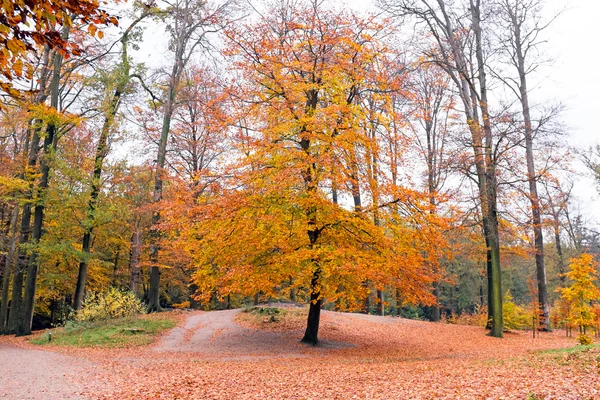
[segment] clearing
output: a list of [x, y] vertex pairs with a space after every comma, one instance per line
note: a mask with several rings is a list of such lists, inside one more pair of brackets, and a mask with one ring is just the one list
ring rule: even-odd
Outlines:
[[600, 348], [575, 346], [575, 338], [564, 338], [564, 332], [541, 333], [541, 337], [533, 339], [530, 332], [507, 333], [504, 339], [488, 338], [482, 328], [355, 314], [323, 312], [320, 336], [323, 345], [316, 348], [300, 345], [305, 309], [290, 311], [287, 316], [247, 316], [236, 310], [187, 313], [179, 317], [179, 326], [163, 334], [154, 345], [123, 348], [82, 348], [47, 345], [43, 350], [19, 338], [2, 339], [0, 346], [0, 398], [21, 399], [48, 398], [81, 399], [265, 399], [438, 399], [589, 399], [600, 398]]

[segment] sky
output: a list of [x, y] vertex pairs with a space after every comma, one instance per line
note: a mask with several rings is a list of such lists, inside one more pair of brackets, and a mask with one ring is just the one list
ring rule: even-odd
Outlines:
[[[540, 71], [544, 77], [534, 89], [533, 94], [534, 101], [542, 101], [552, 99], [562, 102], [565, 106], [563, 120], [569, 134], [569, 144], [581, 149], [585, 149], [600, 142], [600, 128], [598, 120], [600, 113], [600, 76], [599, 72], [600, 56], [598, 52], [600, 40], [600, 25], [597, 17], [600, 13], [600, 2], [593, 0], [547, 0], [545, 5], [549, 16], [555, 15], [559, 10], [564, 10], [548, 29], [547, 51], [554, 59], [553, 64]], [[576, 196], [581, 200], [582, 213], [589, 213], [595, 220], [595, 226], [600, 222], [600, 198], [594, 181], [587, 174], [581, 163], [575, 164], [582, 173], [577, 175], [574, 189]]]

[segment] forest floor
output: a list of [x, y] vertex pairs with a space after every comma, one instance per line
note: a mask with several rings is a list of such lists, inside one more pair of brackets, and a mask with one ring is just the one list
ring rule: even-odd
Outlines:
[[181, 316], [179, 326], [161, 336], [154, 345], [121, 349], [47, 346], [42, 350], [22, 338], [4, 338], [0, 340], [0, 398], [23, 399], [373, 399], [600, 399], [600, 347], [577, 347], [575, 339], [565, 338], [563, 330], [543, 334], [534, 339], [529, 332], [506, 333], [503, 339], [487, 337], [483, 328], [356, 314], [323, 312], [320, 333], [321, 345], [315, 348], [298, 343], [303, 331], [303, 318], [290, 318], [281, 323], [249, 318], [236, 310], [208, 312], [191, 312]]

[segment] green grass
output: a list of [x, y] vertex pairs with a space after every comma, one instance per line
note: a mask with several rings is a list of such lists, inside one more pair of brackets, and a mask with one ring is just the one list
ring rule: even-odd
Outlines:
[[543, 350], [536, 352], [538, 354], [569, 354], [589, 351], [591, 349], [600, 348], [600, 344], [593, 344], [591, 345], [577, 345], [573, 347], [567, 348], [562, 348]]
[[149, 315], [104, 321], [81, 323], [69, 323], [64, 327], [51, 330], [53, 340], [49, 341], [48, 331], [31, 340], [31, 343], [39, 345], [53, 345], [79, 347], [90, 347], [119, 348], [146, 345], [152, 343], [155, 337], [161, 332], [176, 326], [176, 320], [164, 315]]

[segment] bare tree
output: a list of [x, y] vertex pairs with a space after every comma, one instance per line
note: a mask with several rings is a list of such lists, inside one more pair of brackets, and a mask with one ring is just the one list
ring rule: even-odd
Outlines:
[[544, 249], [541, 208], [537, 185], [538, 173], [535, 166], [534, 149], [534, 134], [527, 81], [527, 77], [540, 65], [539, 46], [541, 42], [540, 35], [549, 24], [544, 22], [541, 17], [542, 5], [541, 0], [500, 0], [496, 4], [501, 29], [497, 30], [499, 38], [498, 43], [501, 50], [507, 57], [508, 62], [514, 69], [517, 74], [518, 78], [504, 78], [503, 82], [510, 87], [520, 102], [523, 118], [523, 125], [527, 170], [527, 177], [529, 188], [529, 199], [531, 203], [532, 227], [534, 234], [535, 258], [541, 330], [550, 331], [550, 325], [546, 270], [544, 259]]
[[[169, 34], [169, 48], [173, 53], [173, 63], [170, 72], [167, 77], [165, 98], [163, 100], [163, 115], [161, 133], [158, 145], [153, 200], [157, 204], [162, 198], [168, 139], [181, 78], [186, 66], [197, 50], [206, 44], [208, 33], [219, 31], [216, 22], [222, 20], [232, 3], [228, 1], [214, 9], [209, 8], [205, 0], [176, 0], [172, 2], [165, 1], [166, 7], [156, 15], [167, 24], [167, 30]], [[150, 280], [148, 298], [148, 312], [160, 311], [161, 307], [159, 302], [160, 272], [158, 265], [160, 235], [158, 225], [161, 213], [157, 210], [153, 212], [150, 251]]]
[[381, 6], [390, 14], [397, 17], [412, 17], [425, 27], [433, 40], [429, 49], [425, 51], [426, 61], [435, 63], [446, 72], [455, 85], [462, 104], [465, 117], [471, 136], [471, 146], [474, 156], [473, 162], [476, 172], [482, 223], [487, 250], [489, 315], [491, 322], [491, 336], [502, 337], [503, 326], [502, 317], [502, 303], [500, 249], [498, 226], [496, 156], [488, 99], [488, 86], [482, 22], [482, 7], [481, 0], [470, 0], [466, 3], [449, 3], [443, 0], [380, 0]]

